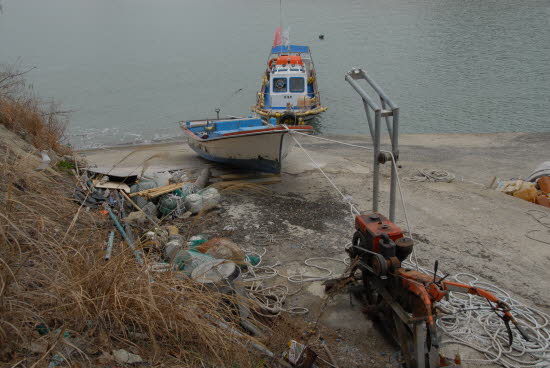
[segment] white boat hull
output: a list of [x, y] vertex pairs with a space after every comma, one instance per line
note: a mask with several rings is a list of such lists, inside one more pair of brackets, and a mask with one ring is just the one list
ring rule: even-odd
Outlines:
[[201, 156], [209, 160], [250, 169], [275, 173], [280, 173], [282, 160], [288, 155], [294, 145], [295, 141], [286, 130], [278, 130], [276, 131], [262, 132], [222, 137], [215, 139], [201, 140], [193, 134], [188, 133], [187, 140], [190, 147]]

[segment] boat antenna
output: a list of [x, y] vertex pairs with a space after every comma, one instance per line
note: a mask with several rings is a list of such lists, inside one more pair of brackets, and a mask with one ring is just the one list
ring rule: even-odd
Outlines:
[[[283, 9], [282, 0], [280, 0], [280, 20], [281, 38], [281, 42], [285, 43], [284, 38], [285, 33], [289, 39], [289, 36], [283, 29]], [[290, 52], [290, 42], [288, 38], [286, 41], [287, 45], [287, 52]], [[285, 46], [283, 45], [285, 44], [281, 45], [281, 46]], [[282, 47], [281, 48], [282, 51]]]
[[243, 90], [243, 88], [239, 88], [229, 95], [215, 110], [215, 111], [217, 115], [217, 119], [219, 119], [219, 114], [221, 110], [229, 100]]
[[[281, 36], [283, 31], [282, 25], [283, 21], [282, 23], [282, 0], [280, 0], [280, 27], [279, 27], [281, 31]], [[282, 42], [282, 37], [281, 40]]]

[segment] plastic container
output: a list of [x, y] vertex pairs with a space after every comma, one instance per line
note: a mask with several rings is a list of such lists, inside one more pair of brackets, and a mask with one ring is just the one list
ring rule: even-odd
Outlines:
[[537, 182], [538, 185], [541, 191], [545, 194], [549, 194], [550, 192], [550, 176], [542, 176], [544, 177], [539, 178]]
[[248, 261], [252, 266], [256, 266], [260, 263], [261, 259], [258, 255], [251, 254], [247, 254], [246, 257], [246, 258]]
[[531, 185], [525, 186], [525, 185], [520, 189], [514, 192], [512, 196], [534, 203], [538, 195], [538, 193], [536, 189], [533, 184], [529, 184]]
[[545, 193], [537, 196], [535, 203], [542, 206], [550, 208], [550, 201]]
[[173, 261], [171, 262], [174, 266], [175, 270], [183, 271], [186, 275], [191, 276], [192, 271], [201, 264], [214, 259], [214, 258], [208, 255], [192, 250], [185, 250], [187, 251], [180, 250], [176, 255]]
[[200, 235], [196, 236], [194, 236], [190, 238], [188, 242], [188, 246], [193, 249], [202, 244], [206, 242], [207, 240], [204, 236]]
[[209, 188], [198, 194], [189, 194], [185, 199], [185, 204], [186, 208], [194, 214], [198, 213], [202, 210], [207, 210], [216, 207], [219, 203], [220, 199], [220, 195], [218, 191], [214, 188]]

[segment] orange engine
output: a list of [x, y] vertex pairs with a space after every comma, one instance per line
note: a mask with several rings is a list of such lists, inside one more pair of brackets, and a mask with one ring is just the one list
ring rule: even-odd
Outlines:
[[394, 242], [403, 237], [403, 231], [396, 225], [384, 216], [377, 212], [366, 215], [355, 216], [355, 227], [365, 238], [366, 244], [362, 245], [367, 249], [380, 254], [379, 243], [385, 233]]

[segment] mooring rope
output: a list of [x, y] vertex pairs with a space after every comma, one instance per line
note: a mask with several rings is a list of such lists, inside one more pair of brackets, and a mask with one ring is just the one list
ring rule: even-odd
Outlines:
[[[359, 215], [360, 213], [351, 202], [348, 197], [344, 195], [328, 177], [321, 168], [311, 157], [296, 138], [291, 134], [298, 134], [317, 139], [322, 140], [357, 148], [365, 149], [369, 151], [374, 151], [374, 149], [370, 147], [358, 145], [312, 135], [290, 130], [287, 125], [283, 125], [291, 135], [290, 135], [294, 140], [306, 154], [317, 168], [319, 169], [331, 184], [340, 194], [344, 201], [348, 202], [351, 208], [356, 210], [355, 214]], [[412, 229], [409, 221], [406, 204], [403, 192], [395, 158], [392, 151], [381, 150], [379, 151], [390, 155], [393, 165], [395, 168], [397, 185], [400, 196], [408, 234], [411, 239], [414, 242]], [[414, 263], [418, 265], [415, 247], [413, 247], [412, 255], [414, 258]], [[416, 267], [418, 271], [418, 266], [416, 266]]]
[[[306, 266], [314, 268], [324, 272], [322, 276], [312, 275], [307, 275], [302, 272], [290, 275], [286, 275], [279, 272], [276, 268], [283, 265], [279, 262], [269, 266], [262, 265], [263, 258], [267, 252], [266, 247], [261, 254], [255, 251], [243, 249], [246, 255], [245, 260], [247, 267], [247, 271], [241, 274], [241, 282], [253, 283], [245, 288], [248, 295], [258, 306], [262, 310], [257, 312], [266, 317], [275, 317], [283, 312], [294, 314], [305, 314], [309, 312], [309, 309], [302, 307], [293, 307], [285, 308], [284, 305], [287, 297], [295, 294], [302, 289], [303, 283], [318, 281], [324, 281], [333, 278], [335, 275], [334, 271], [327, 267], [312, 263], [315, 261], [325, 261], [340, 262], [347, 266], [349, 265], [349, 257], [342, 259], [330, 257], [314, 257], [306, 259], [304, 263]], [[300, 283], [299, 289], [291, 293], [286, 285], [263, 286], [264, 281], [275, 277], [279, 277], [286, 278], [289, 283]], [[256, 265], [252, 265], [248, 256], [250, 253], [258, 257], [259, 261]]]

